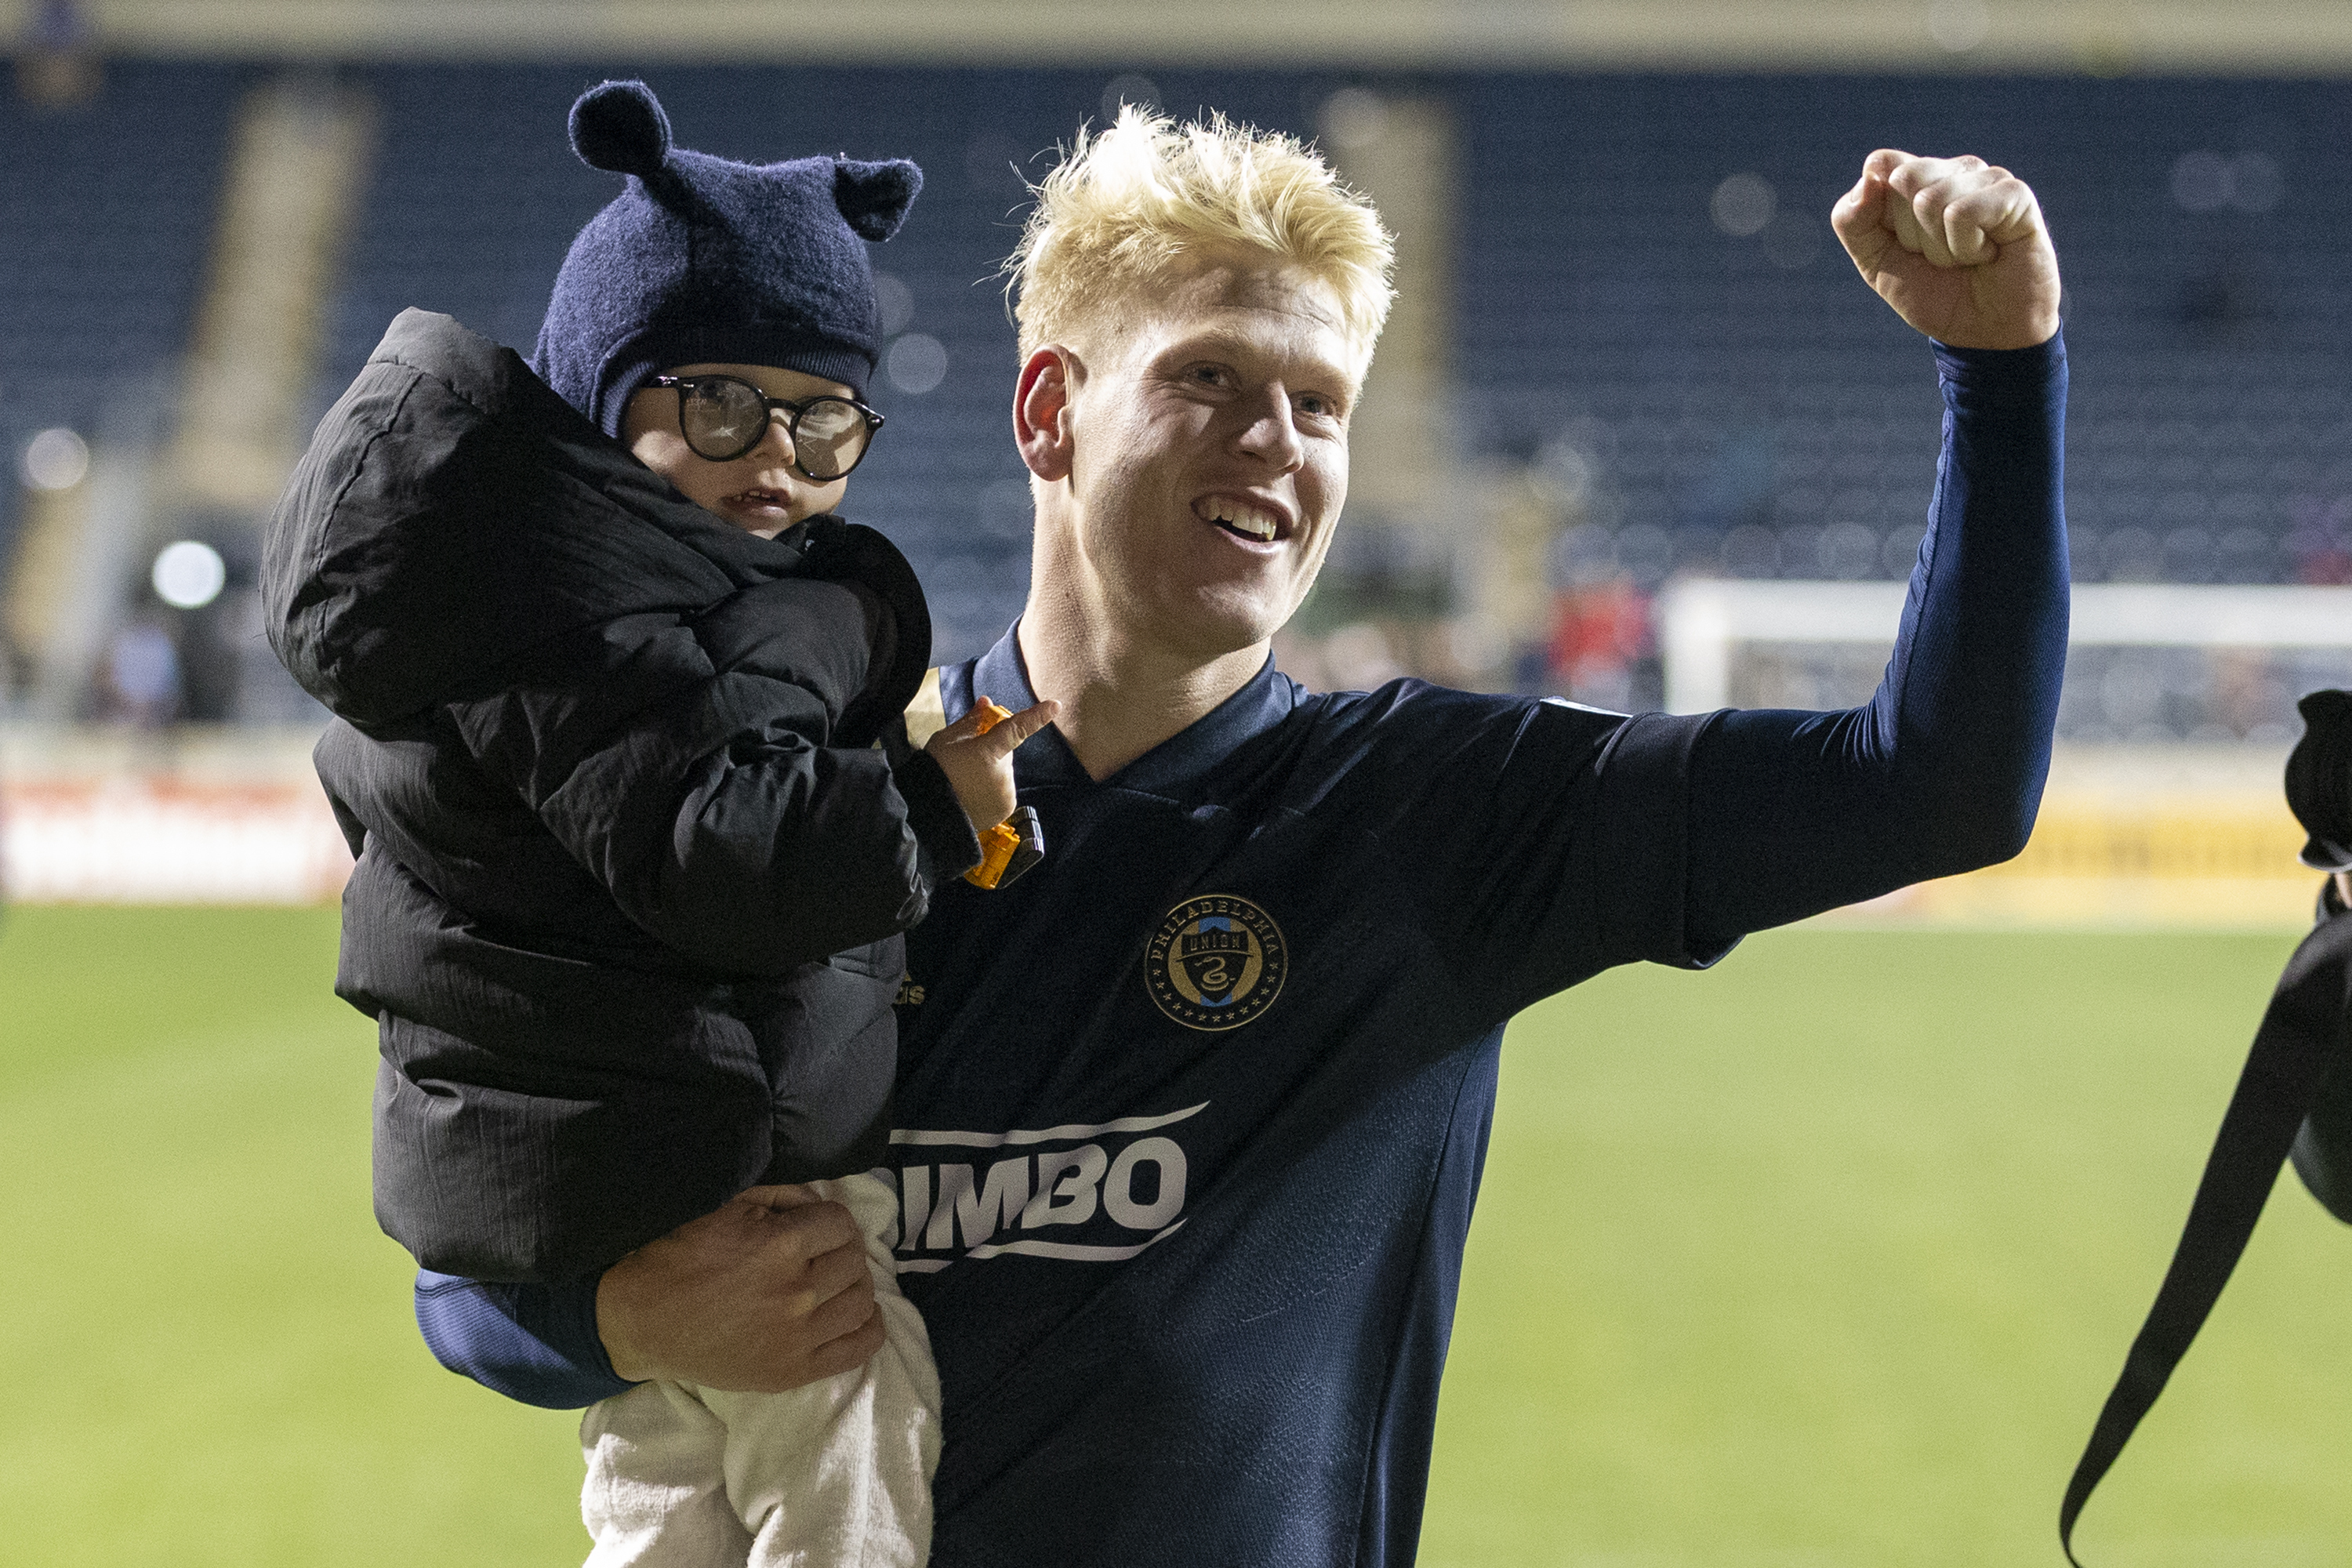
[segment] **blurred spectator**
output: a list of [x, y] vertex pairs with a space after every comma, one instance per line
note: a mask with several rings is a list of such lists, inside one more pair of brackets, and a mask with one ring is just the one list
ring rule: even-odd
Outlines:
[[1624, 711], [1632, 706], [1633, 664], [1651, 650], [1650, 601], [1629, 579], [1620, 578], [1561, 590], [1555, 598], [1549, 659], [1552, 675], [1570, 698], [1601, 707]]
[[123, 627], [112, 639], [104, 657], [100, 695], [101, 716], [144, 729], [159, 728], [176, 718], [182, 685], [179, 654], [170, 635], [153, 623], [136, 622]]
[[1275, 649], [1276, 667], [1312, 691], [1368, 690], [1410, 672], [1400, 659], [1388, 630], [1370, 621], [1352, 621], [1320, 635], [1303, 631], [1295, 623], [1276, 634]]
[[207, 605], [179, 616], [176, 646], [180, 663], [179, 716], [185, 721], [205, 723], [229, 722], [238, 717], [243, 669], [240, 643], [252, 647], [262, 644], [261, 614], [257, 593], [249, 588], [233, 590]]
[[1323, 641], [1322, 653], [1324, 667], [1333, 690], [1371, 690], [1409, 673], [1398, 654], [1389, 631], [1373, 622], [1357, 622], [1337, 628]]
[[2352, 583], [2352, 500], [2339, 499], [2331, 505], [2313, 497], [2303, 497], [2294, 502], [2294, 525], [2284, 542], [2294, 563], [2296, 581], [2310, 584], [2338, 584]]
[[65, 108], [87, 102], [97, 95], [101, 80], [97, 32], [76, 0], [39, 0], [26, 26], [18, 58], [18, 89], [27, 102], [45, 108]]
[[2199, 340], [2210, 343], [2232, 338], [2263, 321], [2267, 312], [2259, 285], [2237, 258], [2222, 258], [2200, 266], [2183, 283], [2178, 300], [2179, 318]]
[[5, 631], [0, 631], [0, 711], [7, 710], [30, 688], [32, 679], [32, 664], [28, 654]]

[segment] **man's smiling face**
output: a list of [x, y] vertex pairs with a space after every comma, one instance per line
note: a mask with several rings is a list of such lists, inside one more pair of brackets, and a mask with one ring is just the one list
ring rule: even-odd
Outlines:
[[1043, 593], [1082, 595], [1087, 618], [1176, 655], [1210, 658], [1260, 644], [1286, 621], [1306, 595], [1328, 552], [1347, 487], [1348, 421], [1366, 357], [1343, 331], [1337, 296], [1320, 279], [1263, 258], [1209, 258], [1155, 298], [1118, 311], [1068, 353], [1066, 490], [1050, 484], [1040, 508], [1040, 556]]

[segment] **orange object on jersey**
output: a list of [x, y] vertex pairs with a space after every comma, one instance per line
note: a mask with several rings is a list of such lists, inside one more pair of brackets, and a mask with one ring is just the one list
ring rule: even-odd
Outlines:
[[[1044, 848], [1042, 827], [1032, 807], [1019, 805], [1006, 820], [977, 834], [982, 855], [982, 862], [962, 874], [965, 881], [989, 890], [1007, 885], [1042, 858]], [[984, 734], [1013, 715], [1010, 710], [982, 696], [977, 706], [978, 721], [975, 734]]]

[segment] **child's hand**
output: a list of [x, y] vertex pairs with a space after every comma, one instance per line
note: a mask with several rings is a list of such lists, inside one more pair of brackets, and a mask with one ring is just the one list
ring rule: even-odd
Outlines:
[[924, 749], [943, 769], [976, 834], [1005, 821], [1016, 805], [1012, 758], [1015, 750], [1056, 717], [1059, 703], [1045, 700], [1021, 712], [1010, 714], [983, 696], [962, 719], [935, 733]]

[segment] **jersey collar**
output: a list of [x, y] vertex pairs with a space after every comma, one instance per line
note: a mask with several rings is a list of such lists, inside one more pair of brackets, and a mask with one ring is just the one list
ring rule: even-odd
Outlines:
[[[1182, 795], [1250, 739], [1274, 729], [1297, 708], [1303, 689], [1276, 669], [1272, 656], [1251, 679], [1212, 711], [1101, 782], [1098, 786], [1166, 795]], [[978, 660], [942, 672], [941, 692], [947, 721], [954, 722], [983, 694], [1015, 711], [1036, 701], [1018, 645], [1018, 621]], [[1015, 753], [1015, 778], [1022, 788], [1049, 785], [1097, 788], [1056, 730], [1050, 726]]]

